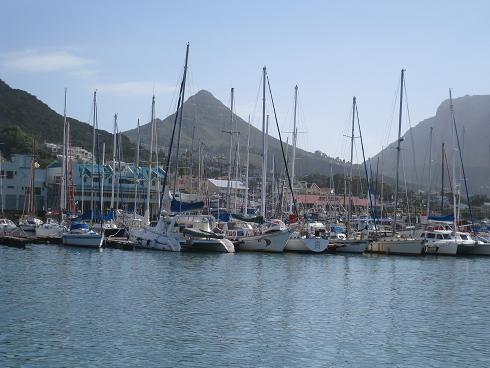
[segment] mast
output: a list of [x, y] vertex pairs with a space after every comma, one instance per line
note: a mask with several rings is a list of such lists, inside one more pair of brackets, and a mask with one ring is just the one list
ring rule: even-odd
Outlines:
[[356, 110], [356, 98], [354, 95], [353, 99], [352, 110], [352, 120], [351, 133], [350, 140], [351, 138], [350, 157], [350, 162], [349, 185], [349, 194], [348, 211], [346, 231], [346, 236], [349, 237], [350, 229], [350, 225], [352, 214], [352, 195], [353, 173], [353, 161], [354, 135], [355, 114]]
[[[179, 156], [180, 146], [181, 131], [182, 121], [184, 110], [185, 92], [186, 80], [188, 64], [188, 60], [189, 44], [187, 44], [185, 64], [184, 67], [184, 73], [182, 82], [181, 93], [182, 99], [181, 97], [181, 102], [179, 120], [178, 125], [179, 125], [177, 141], [176, 162], [176, 167], [174, 177], [174, 182], [173, 191], [174, 197], [176, 192], [176, 186], [178, 171]], [[163, 191], [161, 195], [163, 199]], [[161, 208], [161, 204], [159, 207]]]
[[265, 220], [266, 184], [267, 165], [266, 158], [267, 160], [266, 153], [266, 116], [265, 112], [266, 108], [265, 104], [266, 98], [266, 68], [264, 65], [263, 70], [263, 74], [262, 78], [263, 82], [263, 96], [262, 100], [263, 104], [262, 109], [262, 175], [261, 198], [261, 215]]
[[[266, 142], [265, 140], [264, 161], [264, 170], [265, 174], [263, 179], [264, 183], [263, 187], [264, 187], [265, 191], [264, 200], [265, 206], [267, 206], [267, 202], [266, 198], [267, 194], [267, 181], [268, 163], [268, 159], [269, 139], [268, 129], [269, 127], [269, 115], [267, 115], [266, 118], [266, 129], [265, 134]], [[266, 207], [265, 208], [264, 213], [267, 214]]]
[[152, 171], [152, 163], [153, 143], [154, 139], [153, 135], [154, 131], [155, 115], [155, 96], [152, 97], [151, 120], [151, 128], [150, 147], [148, 167], [148, 177], [147, 190], [145, 210], [144, 220], [146, 224], [150, 224], [150, 197], [151, 193]]
[[110, 208], [113, 209], [114, 207], [115, 181], [116, 176], [115, 173], [116, 168], [115, 163], [116, 159], [117, 133], [117, 114], [114, 114], [114, 118], [113, 137], [113, 145], [112, 166], [112, 182], [111, 199]]
[[105, 142], [103, 142], [102, 151], [102, 172], [100, 176], [99, 175], [99, 180], [101, 183], [101, 191], [100, 200], [101, 216], [103, 216], [104, 203], [103, 202], [104, 194], [103, 196], [104, 189], [105, 169]]
[[92, 156], [92, 162], [91, 183], [91, 222], [93, 222], [94, 216], [94, 199], [95, 195], [94, 190], [94, 183], [95, 161], [95, 157], [96, 135], [96, 95], [97, 91], [94, 91], [93, 100], [93, 135]]
[[405, 70], [403, 68], [401, 71], [400, 97], [399, 114], [398, 136], [397, 143], [397, 149], [396, 147], [397, 152], [396, 167], [395, 190], [395, 195], [394, 218], [392, 232], [393, 237], [396, 231], [396, 226], [398, 203], [399, 177], [399, 170], [401, 147], [401, 135], [402, 113], [403, 102], [404, 78], [404, 74]]
[[[296, 85], [294, 89], [294, 101], [293, 134], [293, 143], [292, 141], [293, 147], [292, 155], [291, 172], [291, 182], [294, 190], [295, 169], [296, 148], [297, 140], [297, 102], [298, 90], [298, 86]], [[293, 204], [291, 199], [290, 206], [290, 211], [292, 214], [293, 208]]]
[[431, 185], [432, 175], [431, 177], [432, 172], [431, 168], [432, 158], [432, 145], [433, 131], [433, 127], [430, 127], [429, 146], [429, 178], [427, 192], [427, 211], [426, 209], [427, 217], [427, 222], [430, 215], [430, 199]]
[[380, 198], [380, 216], [381, 220], [383, 218], [384, 202], [384, 174], [383, 170], [384, 166], [384, 161], [383, 152], [384, 150], [382, 146], [381, 155], [381, 179]]
[[445, 148], [445, 144], [446, 143], [442, 142], [441, 162], [441, 216], [443, 216], [444, 208], [444, 166]]
[[[465, 172], [463, 158], [462, 148], [460, 144], [458, 132], [455, 119], [454, 108], [452, 102], [452, 94], [450, 89], [449, 91], [450, 97], [450, 101], [451, 115], [453, 123], [454, 129], [454, 133], [456, 138], [457, 146], [459, 153], [461, 168], [463, 175], [464, 182], [466, 195], [471, 223], [474, 225], [474, 220], [471, 205], [466, 177]], [[475, 231], [472, 225], [471, 229], [473, 233]]]
[[63, 145], [62, 162], [61, 185], [60, 183], [61, 188], [60, 197], [60, 211], [62, 212], [66, 207], [66, 176], [67, 158], [66, 151], [67, 153], [66, 134], [66, 115], [67, 93], [67, 89], [65, 86], [64, 97], [64, 104], [63, 127]]
[[246, 188], [245, 188], [244, 209], [244, 215], [247, 215], [248, 211], [248, 206], [249, 186], [249, 174], [250, 144], [250, 135], [251, 129], [250, 120], [250, 116], [249, 114], [248, 120], [248, 124], [249, 124], [248, 128], [247, 147], [246, 170], [245, 179], [245, 184]]
[[138, 118], [137, 125], [137, 141], [136, 162], [134, 175], [135, 177], [134, 179], [135, 183], [134, 204], [134, 214], [136, 217], [137, 209], [137, 200], [138, 190], [139, 170], [139, 165], [140, 145], [140, 121]]
[[[158, 216], [160, 216], [162, 212], [163, 198], [168, 178], [168, 173], [170, 166], [170, 161], [172, 150], [173, 142], [175, 134], [175, 130], [177, 122], [179, 109], [179, 106], [181, 114], [180, 119], [181, 120], [183, 112], [183, 108], [185, 93], [185, 87], [187, 71], [189, 50], [189, 43], [187, 43], [184, 70], [184, 72], [180, 88], [179, 97], [177, 104], [177, 110], [175, 116], [174, 125], [172, 131], [167, 159], [164, 178], [161, 191], [160, 198], [160, 204], [159, 209]], [[174, 194], [175, 192], [175, 182], [174, 184]]]
[[227, 194], [227, 198], [226, 202], [227, 204], [228, 210], [230, 209], [231, 193], [231, 182], [232, 162], [233, 140], [233, 119], [234, 97], [234, 88], [231, 88], [230, 111], [231, 111], [230, 118], [230, 128], [229, 132], [228, 132], [230, 136], [229, 143], [229, 160], [228, 171]]
[[273, 153], [272, 158], [272, 169], [271, 188], [271, 216], [274, 217], [275, 217], [275, 200], [274, 195], [275, 197], [275, 190], [274, 192], [275, 186], [275, 156]]

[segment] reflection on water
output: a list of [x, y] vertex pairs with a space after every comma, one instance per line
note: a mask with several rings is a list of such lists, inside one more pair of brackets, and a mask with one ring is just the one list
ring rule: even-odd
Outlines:
[[489, 301], [490, 259], [340, 255], [171, 253], [152, 251], [126, 252], [108, 249], [102, 252], [53, 246], [35, 245], [25, 250], [0, 247], [0, 366], [44, 366], [48, 367], [81, 366], [177, 366], [200, 367], [210, 366], [265, 367], [349, 367], [353, 366], [404, 367], [490, 366], [490, 354], [486, 351], [490, 342]]

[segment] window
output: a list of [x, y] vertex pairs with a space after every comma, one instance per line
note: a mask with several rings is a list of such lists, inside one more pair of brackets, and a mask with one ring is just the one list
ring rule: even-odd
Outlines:
[[468, 240], [468, 236], [463, 234], [460, 235], [462, 240]]
[[443, 239], [442, 234], [437, 234], [437, 239]]
[[6, 177], [8, 178], [6, 179], [12, 179], [14, 175], [14, 171], [9, 171], [5, 172], [7, 173]]
[[435, 238], [435, 234], [431, 233], [429, 233], [428, 235], [427, 233], [427, 238], [430, 239], [434, 239]]

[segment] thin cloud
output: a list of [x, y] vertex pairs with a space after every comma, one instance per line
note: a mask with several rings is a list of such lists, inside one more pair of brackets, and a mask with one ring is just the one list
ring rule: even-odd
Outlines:
[[51, 51], [29, 50], [13, 52], [8, 53], [0, 59], [0, 62], [3, 68], [13, 71], [35, 73], [43, 73], [63, 70], [73, 72], [82, 72], [86, 73], [90, 71], [87, 67], [94, 64], [93, 60], [81, 57], [72, 53], [65, 51]]
[[102, 92], [110, 94], [135, 96], [136, 95], [149, 95], [153, 93], [158, 94], [166, 94], [174, 92], [175, 87], [168, 84], [162, 83], [158, 83], [139, 81], [126, 81], [128, 82], [105, 83], [97, 85], [96, 89], [100, 90]]

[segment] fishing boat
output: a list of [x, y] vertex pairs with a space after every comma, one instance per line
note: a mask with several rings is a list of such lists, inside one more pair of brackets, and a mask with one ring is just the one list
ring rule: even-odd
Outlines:
[[68, 232], [63, 233], [62, 237], [62, 241], [63, 245], [72, 246], [92, 248], [98, 248], [102, 247], [104, 237], [100, 234], [91, 229], [90, 229], [89, 225], [83, 222], [73, 222], [70, 227]]

